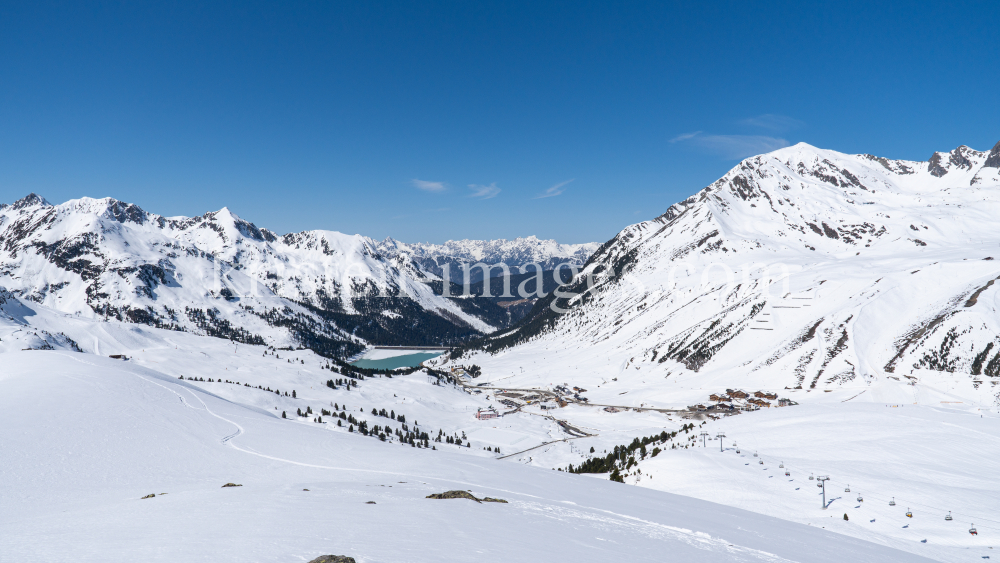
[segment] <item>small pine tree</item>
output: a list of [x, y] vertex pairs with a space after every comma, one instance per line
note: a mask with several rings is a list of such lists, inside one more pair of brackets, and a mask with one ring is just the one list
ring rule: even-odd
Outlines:
[[847, 521], [849, 520], [848, 515], [845, 513], [843, 517], [844, 520]]
[[296, 392], [294, 389], [292, 392], [292, 398], [296, 398]]
[[286, 412], [284, 411], [282, 411], [282, 418], [285, 419], [287, 418]]
[[595, 451], [594, 447], [591, 447], [590, 449], [590, 453], [595, 453]]

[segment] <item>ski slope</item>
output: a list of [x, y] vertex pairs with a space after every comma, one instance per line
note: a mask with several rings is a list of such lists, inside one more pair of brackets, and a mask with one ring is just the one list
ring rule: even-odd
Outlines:
[[[433, 452], [327, 430], [315, 424], [280, 419], [270, 411], [225, 400], [199, 387], [129, 362], [64, 351], [20, 351], [4, 353], [0, 382], [0, 505], [0, 561], [307, 561], [321, 554], [347, 554], [361, 562], [434, 561], [619, 560], [662, 561], [666, 553], [681, 561], [925, 561], [921, 557], [812, 527], [672, 494], [443, 451]], [[508, 500], [508, 504], [425, 499], [428, 494], [457, 489]], [[243, 486], [223, 489], [229, 481]]]
[[[995, 476], [1000, 472], [1000, 417], [994, 412], [945, 406], [853, 402], [846, 404], [812, 404], [728, 418], [696, 428], [689, 449], [668, 450], [639, 462], [625, 482], [707, 500], [814, 526], [945, 561], [967, 561], [998, 557], [1000, 546], [1000, 516], [996, 512], [1000, 489]], [[822, 509], [821, 491], [809, 476], [830, 476], [826, 485], [828, 508]], [[703, 448], [700, 431], [710, 433]], [[973, 523], [979, 535], [967, 533]], [[719, 432], [725, 433], [720, 452]], [[950, 511], [953, 521], [944, 520]]]
[[[71, 390], [67, 405], [50, 403], [46, 391], [31, 392], [39, 399], [22, 398], [30, 412], [11, 421], [4, 428], [52, 423], [82, 430], [95, 425], [85, 416], [65, 414], [99, 400], [82, 398], [106, 389], [106, 380], [72, 373], [135, 373], [162, 385], [177, 386], [234, 408], [249, 409], [269, 420], [285, 411], [291, 419], [281, 421], [321, 440], [358, 440], [379, 450], [410, 452], [428, 459], [428, 476], [456, 463], [526, 465], [538, 471], [580, 463], [591, 456], [631, 442], [633, 438], [677, 430], [693, 420], [652, 410], [625, 409], [612, 413], [600, 407], [573, 403], [550, 412], [529, 405], [517, 413], [488, 422], [474, 419], [475, 410], [498, 405], [493, 391], [470, 394], [452, 386], [438, 386], [421, 371], [407, 376], [365, 379], [353, 390], [327, 388], [323, 382], [340, 375], [325, 369], [326, 361], [309, 350], [275, 350], [186, 333], [115, 322], [95, 322], [7, 296], [0, 325], [2, 375], [19, 373], [26, 378], [59, 375], [50, 382], [72, 380], [82, 388]], [[988, 521], [991, 500], [998, 492], [986, 477], [994, 473], [996, 418], [984, 400], [992, 395], [960, 375], [918, 371], [919, 381], [913, 385], [890, 379], [871, 385], [857, 383], [827, 393], [814, 390], [781, 390], [800, 405], [742, 414], [717, 421], [702, 418], [710, 435], [723, 430], [747, 452], [756, 448], [772, 469], [776, 457], [799, 472], [831, 473], [834, 486], [846, 481], [869, 498], [866, 508], [893, 494], [916, 505], [954, 512], [959, 533], [966, 517], [980, 528], [979, 542], [942, 545], [945, 529], [929, 534], [926, 546], [881, 524], [859, 530], [851, 509], [852, 525], [834, 527], [835, 531], [939, 560], [962, 561], [966, 548], [988, 546], [996, 536]], [[605, 483], [623, 489], [635, 483], [808, 525], [829, 515], [817, 510], [815, 494], [795, 493], [772, 485], [736, 460], [729, 442], [723, 458], [716, 457], [718, 441], [705, 450], [668, 450], [640, 462], [641, 475], [633, 468], [624, 485]], [[370, 425], [399, 428], [403, 425], [370, 413], [374, 407], [406, 415], [409, 426], [461, 437], [470, 447], [434, 442], [435, 451], [415, 450], [389, 435], [388, 443], [352, 434], [325, 416], [325, 424], [314, 424], [315, 415], [296, 417], [296, 410], [331, 408], [336, 404]], [[675, 389], [677, 405], [705, 396], [705, 388]], [[122, 399], [124, 407], [85, 407], [129, 412], [123, 425], [133, 425], [133, 415], [147, 410]], [[625, 407], [645, 390], [640, 385], [628, 394], [604, 397]], [[91, 439], [122, 441], [122, 430], [94, 430]], [[554, 420], [566, 421], [592, 436], [572, 438]], [[45, 447], [64, 430], [51, 429], [35, 439]], [[225, 437], [236, 431], [210, 416], [209, 424]], [[68, 448], [59, 463], [73, 465], [81, 451]], [[258, 388], [296, 391], [296, 399]], [[598, 479], [556, 473], [577, 483]], [[111, 463], [119, 465], [126, 454], [110, 454]], [[9, 469], [10, 476], [34, 470], [23, 467]], [[74, 341], [84, 353], [73, 352], [66, 339]], [[173, 413], [158, 419], [170, 428]], [[21, 351], [44, 344], [57, 349]], [[107, 359], [111, 354], [128, 356], [128, 361]], [[184, 390], [185, 404], [199, 406]], [[153, 455], [164, 467], [175, 462]], [[105, 454], [94, 453], [88, 458], [97, 463]], [[987, 426], [966, 428], [971, 419]], [[172, 450], [192, 449], [190, 445], [175, 445]], [[892, 463], [886, 462], [885, 451], [892, 451]], [[586, 394], [598, 398], [596, 386]], [[635, 399], [638, 407], [652, 399]], [[916, 416], [926, 410], [935, 416]]]

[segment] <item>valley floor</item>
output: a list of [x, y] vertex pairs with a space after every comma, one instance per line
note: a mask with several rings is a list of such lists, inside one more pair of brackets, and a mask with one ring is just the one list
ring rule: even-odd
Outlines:
[[[690, 498], [447, 451], [423, 450], [327, 429], [318, 424], [281, 419], [272, 409], [243, 405], [136, 363], [64, 351], [25, 351], [4, 354], [0, 383], [0, 504], [0, 561], [306, 561], [325, 553], [353, 555], [359, 561], [606, 561], [610, 560], [663, 561], [665, 554], [678, 561], [922, 561], [921, 557], [812, 527]], [[456, 489], [507, 500], [507, 504], [427, 499], [426, 495]]]
[[[185, 333], [78, 319], [25, 303], [23, 315], [0, 324], [0, 531], [0, 563], [75, 559], [86, 561], [306, 561], [325, 553], [345, 553], [361, 561], [660, 560], [666, 551], [685, 561], [904, 561], [911, 560], [968, 561], [994, 555], [1000, 520], [994, 513], [1000, 417], [979, 399], [993, 395], [946, 374], [920, 373], [916, 386], [888, 380], [828, 392], [783, 391], [800, 404], [712, 420], [675, 410], [711, 391], [692, 381], [626, 400], [631, 395], [585, 393], [620, 409], [570, 402], [563, 407], [543, 410], [536, 400], [515, 409], [500, 403], [502, 390], [442, 385], [425, 373], [363, 379], [354, 389], [326, 387], [326, 380], [344, 378], [309, 350], [274, 350]], [[628, 470], [625, 485], [607, 481], [607, 475], [575, 475], [559, 471], [644, 436], [680, 431], [657, 457], [647, 456]], [[578, 381], [542, 381], [530, 373], [505, 381], [487, 374], [467, 384], [512, 385], [545, 394]], [[353, 432], [320, 410], [339, 411], [386, 431], [387, 441]], [[423, 498], [452, 488], [509, 500], [508, 505]], [[397, 429], [427, 431], [433, 450], [401, 443]], [[823, 511], [811, 473], [828, 476], [829, 508]], [[494, 420], [476, 420], [475, 411], [493, 406], [513, 413]], [[726, 433], [722, 453], [716, 440], [700, 448], [699, 432]], [[26, 350], [53, 343], [56, 350]], [[397, 420], [371, 412], [392, 411]]]

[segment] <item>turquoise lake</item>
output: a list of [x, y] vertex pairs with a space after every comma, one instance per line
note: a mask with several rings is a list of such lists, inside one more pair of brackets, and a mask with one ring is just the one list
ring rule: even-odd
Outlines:
[[441, 352], [420, 352], [381, 359], [373, 360], [363, 359], [353, 362], [351, 365], [361, 368], [374, 369], [395, 369], [405, 367], [412, 367], [420, 365], [422, 362], [435, 357], [441, 355]]

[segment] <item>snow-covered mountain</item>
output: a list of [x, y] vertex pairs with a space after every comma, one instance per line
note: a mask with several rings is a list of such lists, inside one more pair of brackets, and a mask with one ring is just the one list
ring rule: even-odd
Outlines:
[[[571, 373], [595, 401], [627, 391], [632, 401], [708, 401], [708, 393], [736, 386], [777, 389], [826, 389], [854, 381], [872, 382], [881, 378], [920, 379], [921, 370], [956, 372], [995, 384], [1000, 373], [1000, 293], [993, 280], [1000, 279], [1000, 257], [1000, 143], [989, 152], [962, 147], [923, 162], [891, 160], [870, 155], [849, 155], [801, 144], [744, 160], [721, 179], [654, 219], [628, 227], [596, 251], [573, 286], [562, 288], [563, 297], [549, 296], [515, 329], [489, 335], [479, 350], [465, 353], [485, 371], [515, 374], [509, 385], [527, 386]], [[517, 367], [535, 365], [522, 376]], [[677, 393], [682, 387], [692, 391], [684, 398]]]
[[[427, 272], [442, 277], [444, 267], [448, 265], [451, 282], [462, 284], [464, 280], [463, 264], [484, 263], [490, 265], [503, 263], [510, 267], [513, 273], [519, 273], [514, 269], [533, 263], [538, 264], [542, 270], [553, 270], [557, 265], [565, 263], [582, 265], [598, 247], [600, 243], [561, 244], [554, 240], [541, 240], [534, 236], [513, 239], [448, 241], [441, 245], [426, 243], [407, 244], [388, 238], [378, 243], [378, 248], [386, 254], [407, 256]], [[470, 282], [474, 283], [484, 279], [481, 267], [470, 270]], [[492, 275], [500, 275], [500, 269], [494, 269]], [[527, 272], [534, 272], [535, 268], [529, 268]]]
[[[432, 283], [441, 279], [423, 269], [410, 255], [363, 236], [327, 231], [312, 231], [279, 235], [243, 220], [226, 209], [196, 217], [161, 217], [115, 199], [84, 198], [53, 206], [33, 193], [11, 205], [0, 205], [0, 285], [18, 296], [64, 312], [186, 330], [248, 342], [306, 346], [329, 353], [350, 353], [366, 342], [416, 344], [449, 342], [494, 330], [491, 306], [505, 316], [507, 312], [494, 304], [444, 298], [434, 293]], [[549, 260], [543, 249], [525, 257]]]
[[[661, 561], [665, 549], [684, 560], [860, 561], [963, 561], [990, 555], [998, 529], [990, 521], [997, 419], [989, 407], [996, 395], [996, 260], [1000, 237], [989, 233], [1000, 185], [988, 154], [961, 150], [974, 169], [957, 166], [946, 153], [932, 175], [925, 164], [835, 154], [802, 145], [744, 162], [725, 178], [656, 220], [630, 227], [600, 249], [579, 279], [556, 299], [541, 299], [525, 324], [494, 336], [456, 362], [443, 355], [427, 365], [480, 364], [483, 374], [463, 387], [441, 384], [430, 369], [344, 386], [326, 359], [308, 350], [271, 350], [254, 342], [341, 348], [415, 324], [428, 334], [437, 301], [383, 296], [435, 277], [366, 238], [314, 232], [280, 237], [222, 211], [194, 219], [157, 217], [112, 200], [81, 200], [54, 207], [35, 197], [0, 210], [0, 282], [14, 291], [0, 290], [0, 426], [11, 431], [0, 433], [0, 503], [23, 517], [0, 523], [0, 552], [20, 560], [55, 559], [80, 552], [107, 559], [217, 560], [244, 556], [306, 560], [322, 553], [348, 553], [362, 560], [632, 559]], [[798, 405], [725, 417], [687, 409], [730, 387], [793, 399]], [[628, 485], [554, 470], [609, 456]], [[447, 489], [504, 498], [507, 504], [424, 498]], [[353, 525], [359, 511], [372, 513], [407, 542], [387, 541], [384, 529]], [[321, 285], [318, 263], [353, 272], [340, 284]], [[512, 408], [500, 419], [480, 420], [474, 413], [496, 404]], [[823, 508], [810, 473], [832, 476]], [[434, 444], [405, 442], [407, 434], [429, 430]], [[478, 300], [447, 299], [473, 320], [482, 310], [461, 308]], [[454, 541], [455, 522], [482, 522]], [[698, 449], [700, 433], [727, 436]], [[539, 400], [533, 388], [568, 400]], [[638, 439], [668, 434], [671, 440], [647, 443]], [[134, 322], [186, 328], [179, 333]], [[205, 333], [250, 343], [236, 346]], [[639, 487], [693, 496], [717, 505]]]

